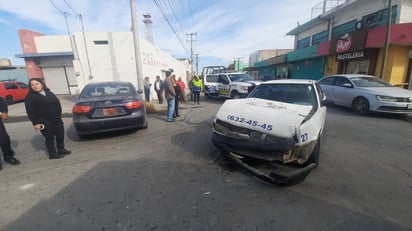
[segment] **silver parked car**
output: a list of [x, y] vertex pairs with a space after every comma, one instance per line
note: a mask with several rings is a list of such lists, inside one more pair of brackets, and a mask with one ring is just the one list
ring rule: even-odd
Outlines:
[[361, 114], [367, 114], [372, 111], [373, 112], [404, 114], [412, 113], [412, 91], [396, 87], [382, 80], [375, 76], [356, 74], [341, 74], [335, 75], [327, 76], [319, 80], [319, 84], [329, 100], [333, 101], [337, 105], [339, 105], [352, 108], [354, 112]]

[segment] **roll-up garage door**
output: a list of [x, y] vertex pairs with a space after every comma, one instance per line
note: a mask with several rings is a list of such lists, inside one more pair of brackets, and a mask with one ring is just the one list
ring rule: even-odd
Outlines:
[[67, 74], [67, 71], [64, 69], [68, 67], [43, 67], [42, 69], [45, 81], [47, 86], [53, 93], [58, 94], [70, 94], [68, 83], [69, 81]]

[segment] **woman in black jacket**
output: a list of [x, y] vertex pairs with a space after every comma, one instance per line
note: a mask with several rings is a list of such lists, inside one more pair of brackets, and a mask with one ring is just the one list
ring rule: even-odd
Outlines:
[[[27, 114], [33, 125], [36, 131], [40, 131], [46, 140], [45, 143], [49, 155], [49, 159], [56, 159], [64, 157], [64, 155], [70, 154], [72, 152], [66, 149], [65, 150], [64, 139], [64, 129], [63, 122], [61, 118], [62, 108], [59, 99], [47, 88], [42, 79], [38, 78], [32, 78], [29, 82], [30, 88], [29, 92], [25, 99], [25, 106]], [[57, 152], [55, 145], [55, 140], [57, 145]]]

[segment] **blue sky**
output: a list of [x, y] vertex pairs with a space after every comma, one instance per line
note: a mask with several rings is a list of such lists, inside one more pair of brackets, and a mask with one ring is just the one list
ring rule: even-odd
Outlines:
[[[199, 67], [210, 65], [222, 65], [226, 66], [233, 62], [235, 57], [243, 57], [243, 61], [247, 63], [249, 54], [259, 50], [293, 48], [294, 38], [285, 34], [297, 26], [297, 22], [302, 23], [309, 21], [312, 15], [318, 15], [321, 11], [316, 7], [322, 0], [213, 0], [136, 0], [136, 7], [139, 33], [139, 37], [145, 37], [145, 27], [143, 23], [143, 14], [149, 13], [153, 19], [152, 30], [155, 45], [173, 56], [177, 58], [190, 58], [190, 46], [186, 33], [197, 33], [194, 52], [199, 55]], [[64, 17], [61, 12], [66, 12], [70, 32], [81, 32], [81, 23], [76, 14], [82, 14], [85, 31], [127, 31], [131, 29], [130, 0], [16, 0], [10, 1], [0, 0], [0, 27], [1, 35], [0, 58], [7, 58], [11, 60], [13, 65], [24, 65], [23, 59], [15, 58], [16, 54], [22, 53], [17, 33], [17, 29], [29, 29], [49, 35], [58, 35], [67, 34], [67, 28]], [[163, 14], [168, 18], [167, 22]]]

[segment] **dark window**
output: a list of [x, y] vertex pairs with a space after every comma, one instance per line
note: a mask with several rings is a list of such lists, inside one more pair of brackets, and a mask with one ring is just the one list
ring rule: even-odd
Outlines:
[[20, 88], [25, 89], [29, 88], [29, 86], [27, 84], [23, 83], [16, 83], [18, 84]]
[[17, 85], [13, 83], [6, 83], [5, 86], [6, 89], [18, 89]]
[[219, 77], [218, 82], [224, 84], [229, 84], [229, 81], [227, 77], [225, 76], [227, 75], [219, 75]]
[[321, 84], [324, 85], [333, 85], [333, 83], [335, 79], [335, 77], [329, 77], [324, 79], [318, 82]]
[[207, 75], [206, 78], [206, 82], [209, 83], [214, 83], [218, 82], [218, 75]]
[[300, 40], [298, 40], [297, 45], [297, 49], [306, 48], [304, 47], [309, 47], [310, 45], [310, 37], [306, 37], [308, 38], [304, 38]]
[[106, 40], [94, 40], [94, 44], [97, 45], [107, 45], [108, 43], [108, 41]]
[[328, 31], [325, 31], [318, 33], [314, 35], [313, 34], [312, 42], [312, 46], [318, 44], [322, 42], [328, 41]]
[[338, 77], [336, 80], [335, 85], [338, 86], [343, 86], [345, 84], [350, 84], [352, 85], [349, 80], [343, 77]]
[[354, 31], [356, 28], [356, 24], [357, 20], [356, 19], [348, 22], [334, 27], [332, 31], [332, 36], [342, 35], [343, 34]]

